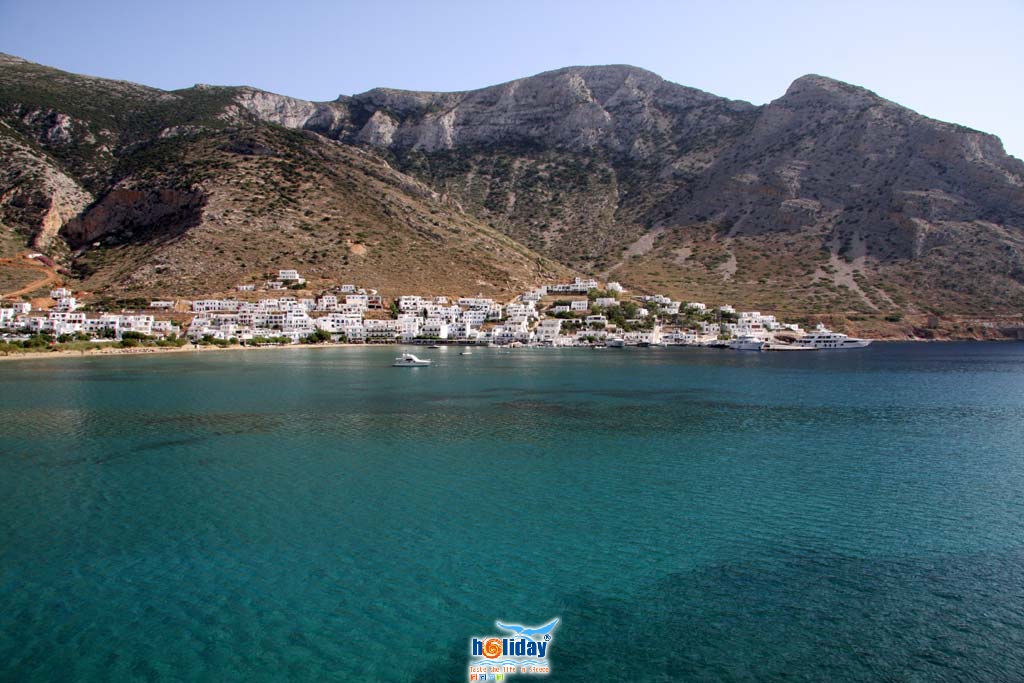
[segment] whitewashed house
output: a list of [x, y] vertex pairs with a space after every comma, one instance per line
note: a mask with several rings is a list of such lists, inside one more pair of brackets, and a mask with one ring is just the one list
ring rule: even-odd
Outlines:
[[560, 336], [562, 323], [562, 319], [552, 318], [546, 318], [540, 322], [535, 331], [535, 340], [542, 342], [553, 342], [556, 338]]
[[440, 318], [426, 318], [420, 326], [419, 331], [419, 336], [424, 337], [440, 339], [448, 339], [449, 335], [449, 323]]
[[288, 285], [299, 284], [304, 284], [306, 280], [302, 277], [299, 274], [296, 269], [281, 269], [278, 273], [278, 280], [283, 283]]

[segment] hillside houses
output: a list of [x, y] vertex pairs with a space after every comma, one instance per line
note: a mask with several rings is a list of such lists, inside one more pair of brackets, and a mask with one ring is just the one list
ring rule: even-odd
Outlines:
[[[188, 306], [193, 317], [182, 325], [185, 336], [194, 341], [262, 343], [268, 340], [298, 343], [317, 333], [353, 343], [407, 343], [428, 342], [569, 346], [599, 344], [612, 337], [626, 345], [717, 345], [722, 338], [742, 336], [769, 339], [781, 331], [801, 335], [803, 330], [757, 311], [739, 312], [727, 304], [714, 309], [700, 302], [680, 302], [660, 293], [628, 297], [619, 283], [606, 283], [602, 291], [594, 278], [575, 278], [573, 282], [534, 287], [506, 303], [482, 296], [464, 296], [453, 299], [443, 296], [401, 295], [386, 303], [377, 292], [346, 283], [321, 292], [316, 296], [269, 295], [252, 301], [238, 298], [209, 298], [190, 301], [156, 300], [149, 302], [152, 313], [172, 315]], [[55, 302], [51, 310], [34, 313], [30, 304], [22, 303], [0, 308], [0, 329], [25, 333], [46, 332], [56, 334], [82, 333], [116, 337], [128, 330], [155, 337], [179, 332], [177, 324], [150, 314], [106, 313], [91, 317], [77, 309], [78, 303], [67, 288], [56, 288], [49, 293]], [[283, 269], [277, 272], [278, 283], [305, 282], [296, 270]]]
[[180, 329], [170, 320], [157, 320], [150, 314], [117, 314], [105, 313], [91, 317], [81, 311], [67, 311], [55, 309], [32, 314], [30, 307], [6, 307], [0, 309], [0, 329], [31, 334], [50, 334], [55, 336], [70, 335], [86, 335], [92, 338], [100, 338], [121, 339], [124, 332], [134, 332], [148, 336], [163, 337], [177, 333]]

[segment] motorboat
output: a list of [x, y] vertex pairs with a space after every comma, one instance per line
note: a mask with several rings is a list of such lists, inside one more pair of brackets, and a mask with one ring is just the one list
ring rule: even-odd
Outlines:
[[626, 345], [623, 339], [618, 337], [613, 337], [606, 340], [605, 345], [610, 348], [622, 348]]
[[730, 341], [728, 345], [730, 349], [740, 351], [762, 351], [766, 343], [764, 340], [752, 336], [744, 335]]
[[421, 359], [410, 353], [404, 353], [395, 359], [392, 365], [394, 367], [419, 367], [430, 366], [433, 362], [429, 359]]

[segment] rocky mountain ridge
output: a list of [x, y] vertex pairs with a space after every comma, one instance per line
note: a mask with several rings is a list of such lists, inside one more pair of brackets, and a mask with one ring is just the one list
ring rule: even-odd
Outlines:
[[[865, 89], [816, 75], [799, 77], [781, 97], [761, 107], [670, 83], [650, 72], [630, 66], [570, 67], [473, 91], [431, 94], [382, 88], [328, 102], [309, 102], [245, 87], [200, 86], [172, 92], [72, 75], [9, 58], [0, 60], [0, 120], [20, 149], [35, 149], [36, 163], [63, 175], [86, 194], [72, 192], [44, 230], [37, 215], [10, 202], [12, 177], [31, 164], [6, 164], [0, 206], [5, 222], [42, 243], [52, 242], [54, 221], [63, 223], [66, 242], [79, 243], [83, 224], [108, 221], [92, 209], [92, 217], [65, 217], [88, 198], [102, 206], [106, 196], [129, 188], [162, 203], [168, 189], [186, 193], [195, 179], [169, 165], [204, 138], [272, 127], [306, 132], [305, 146], [319, 139], [379, 160], [401, 187], [430, 196], [428, 201], [505, 235], [571, 270], [605, 274], [637, 289], [783, 311], [842, 312], [851, 316], [897, 317], [903, 313], [1010, 313], [1024, 308], [1024, 162], [1006, 155], [997, 137], [924, 117]], [[193, 231], [186, 217], [169, 210], [146, 235]], [[54, 195], [41, 180], [23, 183]]]

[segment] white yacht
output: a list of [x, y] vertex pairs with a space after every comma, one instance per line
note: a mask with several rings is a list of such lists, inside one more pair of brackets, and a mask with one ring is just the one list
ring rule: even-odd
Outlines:
[[410, 353], [404, 353], [395, 360], [392, 365], [394, 367], [417, 367], [430, 366], [432, 362], [430, 359], [421, 359]]
[[815, 330], [796, 341], [798, 346], [816, 349], [851, 349], [868, 347], [872, 340], [853, 338], [841, 333], [837, 333], [829, 330], [822, 324], [818, 324]]
[[610, 348], [622, 348], [626, 345], [623, 339], [618, 337], [613, 337], [606, 340], [605, 345]]
[[744, 351], [762, 351], [766, 342], [762, 339], [747, 335], [743, 335], [729, 342], [729, 348], [733, 350]]

